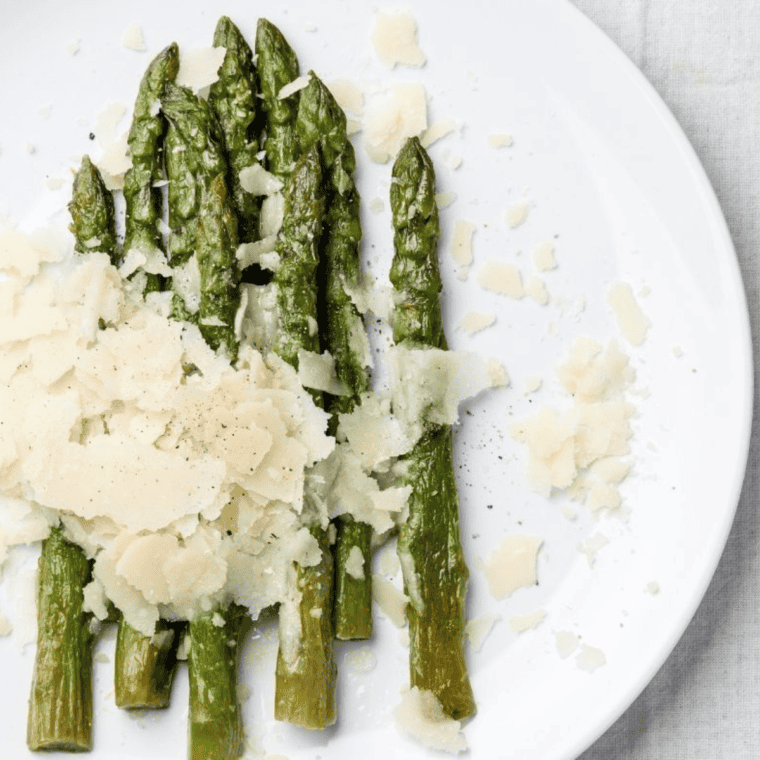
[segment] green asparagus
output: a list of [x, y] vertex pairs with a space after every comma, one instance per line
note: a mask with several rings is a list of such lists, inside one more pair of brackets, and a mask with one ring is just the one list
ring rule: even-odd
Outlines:
[[[346, 289], [358, 287], [361, 274], [359, 252], [361, 239], [360, 200], [354, 180], [356, 161], [353, 147], [347, 136], [345, 114], [325, 85], [313, 72], [309, 72], [309, 84], [301, 91], [296, 125], [298, 138], [303, 151], [319, 143], [325, 166], [327, 199], [325, 229], [320, 248], [323, 265], [320, 278], [322, 285], [321, 323], [325, 339], [325, 347], [334, 358], [337, 376], [347, 392], [343, 395], [327, 397], [326, 405], [336, 421], [338, 413], [353, 411], [368, 387], [368, 373], [365, 365], [363, 321]], [[370, 560], [371, 526], [347, 518], [337, 521], [335, 607], [334, 611], [336, 636], [340, 639], [369, 639], [372, 635], [372, 606]], [[346, 562], [354, 546], [362, 552], [365, 573], [361, 579], [347, 572]]]
[[[37, 652], [28, 715], [27, 742], [30, 750], [90, 750], [92, 739], [92, 635], [90, 629], [91, 615], [84, 613], [84, 586], [89, 582], [91, 570], [89, 561], [81, 548], [65, 540], [61, 527], [54, 527], [43, 544], [39, 564]], [[74, 180], [72, 198], [68, 206], [72, 219], [71, 230], [75, 238], [75, 250], [81, 253], [102, 252], [114, 258], [116, 250], [116, 240], [113, 197], [104, 185], [101, 175], [88, 156], [84, 156]]]
[[71, 200], [67, 206], [72, 219], [70, 229], [75, 238], [75, 250], [80, 253], [102, 252], [115, 255], [117, 241], [115, 228], [113, 195], [106, 187], [98, 170], [86, 154], [82, 159], [81, 165], [74, 179]]
[[28, 716], [27, 743], [31, 750], [88, 751], [92, 744], [93, 699], [92, 687], [92, 634], [90, 630], [90, 615], [83, 611], [83, 588], [90, 581], [91, 564], [79, 547], [65, 540], [61, 527], [55, 527], [43, 544], [38, 571], [38, 627], [36, 660]]
[[[126, 173], [124, 182], [125, 222], [124, 253], [134, 248], [147, 252], [164, 249], [163, 240], [158, 224], [162, 216], [162, 191], [154, 185], [163, 178], [163, 141], [167, 126], [166, 118], [155, 107], [168, 84], [174, 82], [179, 68], [179, 48], [173, 42], [153, 59], [142, 79], [135, 102], [133, 119], [128, 137], [132, 166]], [[134, 629], [122, 618], [119, 622], [115, 655], [115, 699], [118, 706], [124, 708], [163, 708], [169, 705], [176, 664], [176, 652], [179, 636], [178, 628], [161, 621], [156, 637], [146, 637]], [[147, 273], [145, 292], [162, 290], [166, 284], [160, 275]]]
[[[444, 712], [456, 720], [472, 715], [475, 707], [466, 665], [464, 646], [465, 602], [468, 573], [460, 543], [457, 488], [452, 463], [452, 432], [450, 426], [428, 423], [424, 435], [406, 459], [407, 469], [404, 482], [412, 487], [408, 520], [400, 527], [398, 547], [409, 602], [407, 610], [410, 632], [410, 678], [412, 686], [432, 692], [440, 702]], [[440, 305], [441, 283], [438, 260], [439, 221], [435, 200], [435, 176], [432, 163], [417, 138], [412, 138], [403, 147], [394, 164], [391, 193], [395, 254], [389, 276], [399, 296], [393, 332], [395, 343], [414, 348], [447, 348]]]
[[243, 188], [240, 178], [240, 171], [258, 163], [257, 117], [259, 108], [256, 95], [257, 83], [252, 51], [239, 30], [228, 17], [221, 17], [217, 25], [213, 41], [214, 47], [225, 47], [226, 53], [217, 80], [211, 87], [209, 93], [209, 103], [217, 118], [223, 134], [225, 151], [229, 165], [228, 182], [238, 220], [238, 234], [241, 242], [253, 242], [258, 236], [259, 200]]
[[239, 757], [243, 738], [243, 728], [237, 698], [237, 646], [244, 615], [242, 608], [231, 605], [199, 614], [190, 622], [188, 633], [189, 641], [188, 662], [189, 684], [189, 760], [235, 760]]
[[[210, 611], [195, 616], [188, 625], [190, 696], [189, 721], [189, 760], [226, 760], [239, 757], [242, 738], [242, 726], [236, 691], [237, 644], [243, 613], [236, 605], [221, 605]], [[226, 191], [224, 174], [219, 173], [204, 190], [200, 206], [197, 237], [198, 257], [201, 280], [201, 295], [199, 313], [200, 330], [209, 345], [226, 354], [233, 362], [238, 352], [234, 329], [234, 318], [240, 299], [238, 287], [239, 275], [235, 258], [237, 242], [237, 222]]]
[[[125, 231], [123, 250], [124, 254], [135, 248], [147, 253], [163, 249], [163, 239], [158, 225], [162, 215], [162, 191], [155, 186], [163, 177], [162, 153], [166, 122], [162, 114], [156, 110], [156, 105], [168, 83], [174, 82], [179, 68], [179, 51], [176, 43], [172, 43], [154, 58], [142, 79], [135, 102], [133, 118], [128, 137], [132, 165], [125, 175], [123, 192], [126, 206]], [[146, 291], [159, 290], [163, 287], [162, 277], [149, 273]]]
[[227, 174], [227, 165], [223, 150], [223, 138], [219, 124], [207, 101], [197, 97], [190, 89], [168, 83], [161, 99], [161, 108], [169, 123], [165, 139], [164, 157], [168, 183], [169, 224], [172, 233], [169, 243], [170, 262], [173, 268], [186, 263], [194, 253], [196, 244], [200, 206], [204, 191], [216, 176]]
[[284, 181], [293, 170], [299, 152], [299, 148], [295, 132], [295, 125], [298, 107], [298, 92], [286, 98], [279, 97], [282, 88], [299, 77], [299, 64], [295, 53], [278, 28], [265, 19], [259, 19], [255, 44], [258, 71], [263, 107], [266, 117], [265, 125], [266, 139], [264, 146], [266, 153], [268, 170]]
[[[323, 728], [335, 722], [336, 713], [335, 696], [336, 668], [333, 655], [332, 599], [333, 595], [333, 562], [326, 529], [316, 519], [310, 529], [322, 549], [322, 559], [319, 565], [311, 567], [296, 565], [292, 568], [294, 596], [300, 596], [296, 610], [287, 611], [299, 619], [297, 640], [293, 642], [293, 631], [283, 629], [286, 624], [281, 616], [280, 641], [276, 671], [275, 718], [309, 728]], [[318, 351], [320, 341], [317, 326], [317, 285], [318, 245], [324, 217], [324, 202], [321, 161], [316, 144], [300, 158], [286, 187], [284, 223], [275, 247], [282, 260], [274, 275], [280, 318], [280, 330], [275, 342], [275, 353], [296, 368], [299, 349]], [[314, 392], [315, 401], [321, 404], [321, 393]], [[308, 507], [308, 492], [304, 498]]]

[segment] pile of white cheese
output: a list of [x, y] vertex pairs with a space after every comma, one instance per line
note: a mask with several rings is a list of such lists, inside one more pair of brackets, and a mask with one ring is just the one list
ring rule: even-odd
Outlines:
[[243, 303], [239, 314], [240, 358], [235, 367], [207, 347], [196, 325], [170, 319], [171, 293], [153, 293], [144, 298], [138, 280], [116, 269], [105, 254], [77, 255], [69, 232], [49, 230], [26, 234], [5, 221], [0, 232], [0, 495], [2, 557], [8, 545], [40, 540], [58, 522], [94, 561], [93, 581], [85, 590], [87, 607], [100, 619], [106, 616], [106, 599], [113, 601], [133, 627], [150, 636], [159, 617], [183, 619], [231, 599], [249, 608], [254, 619], [263, 608], [276, 603], [298, 603], [287, 575], [294, 562], [306, 567], [320, 562], [320, 547], [308, 529], [346, 512], [372, 525], [379, 541], [404, 518], [409, 489], [394, 478], [394, 463], [415, 444], [425, 421], [455, 423], [460, 400], [504, 380], [488, 362], [452, 352], [394, 347], [388, 353], [390, 386], [370, 394], [354, 413], [342, 417], [337, 439], [327, 434], [328, 413], [317, 407], [304, 384], [331, 385], [330, 356], [302, 354], [298, 373], [275, 355], [260, 352], [244, 336], [256, 334]]

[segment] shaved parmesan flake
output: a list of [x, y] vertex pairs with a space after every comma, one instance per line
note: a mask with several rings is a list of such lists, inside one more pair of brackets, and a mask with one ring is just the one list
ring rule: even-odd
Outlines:
[[575, 633], [568, 631], [558, 631], [555, 635], [555, 644], [559, 655], [562, 659], [566, 659], [574, 652], [575, 652], [580, 642], [579, 638]]
[[538, 610], [534, 612], [512, 616], [510, 619], [510, 626], [513, 632], [517, 633], [521, 633], [534, 628], [540, 624], [545, 618], [547, 614], [545, 610]]
[[283, 100], [304, 88], [308, 85], [311, 77], [307, 74], [299, 77], [282, 87], [277, 95], [278, 99]]
[[391, 69], [398, 64], [415, 67], [420, 67], [425, 63], [426, 57], [417, 42], [417, 24], [414, 18], [407, 13], [391, 12], [377, 12], [375, 19], [375, 24], [371, 38], [376, 52], [383, 63]]
[[281, 190], [283, 186], [282, 181], [274, 175], [268, 172], [259, 164], [255, 164], [251, 166], [243, 168], [239, 173], [239, 179], [242, 188], [253, 195], [260, 196], [269, 196], [273, 195]]
[[361, 550], [358, 546], [353, 546], [346, 561], [344, 566], [347, 573], [353, 578], [357, 580], [362, 580], [365, 578], [364, 563], [364, 557]]
[[453, 260], [458, 268], [457, 273], [460, 279], [465, 279], [467, 275], [467, 271], [473, 260], [472, 245], [472, 239], [475, 229], [475, 225], [471, 222], [459, 219], [455, 221], [453, 233], [450, 246], [450, 253]]
[[537, 581], [537, 558], [539, 550], [543, 543], [543, 539], [533, 536], [507, 535], [491, 554], [485, 562], [480, 561], [481, 568], [485, 573], [491, 595], [498, 600], [505, 599], [518, 589], [535, 585]]
[[469, 334], [472, 335], [492, 325], [496, 319], [496, 313], [491, 313], [469, 312], [464, 315], [460, 321], [459, 326]]
[[387, 91], [371, 101], [365, 124], [364, 141], [365, 151], [372, 160], [380, 164], [386, 163], [395, 156], [408, 138], [420, 135], [427, 127], [427, 96], [423, 86], [415, 83], [400, 83], [391, 86]]
[[531, 276], [528, 280], [525, 286], [525, 290], [526, 294], [540, 305], [546, 305], [549, 301], [549, 295], [544, 281], [537, 277]]
[[633, 293], [631, 286], [627, 282], [618, 281], [610, 285], [607, 292], [608, 302], [612, 308], [617, 320], [618, 326], [623, 335], [630, 344], [636, 346], [643, 344], [650, 326], [650, 322], [640, 307]]
[[377, 657], [369, 646], [365, 645], [353, 650], [347, 652], [343, 661], [351, 670], [357, 673], [365, 673], [374, 669], [377, 664]]
[[501, 619], [501, 615], [493, 613], [486, 613], [478, 618], [470, 621], [466, 624], [465, 631], [467, 638], [475, 651], [480, 651], [485, 640], [490, 633], [494, 625]]
[[428, 148], [434, 143], [451, 133], [456, 129], [456, 122], [452, 119], [443, 119], [436, 122], [426, 129], [424, 133], [420, 136], [420, 141], [423, 147]]
[[406, 625], [406, 605], [409, 601], [408, 597], [393, 584], [380, 575], [374, 574], [372, 577], [372, 594], [373, 600], [393, 623], [400, 629]]
[[552, 242], [544, 242], [531, 252], [531, 259], [535, 267], [540, 271], [546, 271], [556, 268], [557, 264], [554, 252], [554, 248]]
[[528, 203], [522, 202], [510, 206], [503, 214], [509, 228], [513, 229], [522, 225], [527, 220], [529, 208]]
[[325, 84], [339, 105], [345, 112], [358, 116], [362, 116], [364, 109], [364, 95], [358, 86], [352, 81], [345, 79], [335, 79]]
[[496, 133], [488, 135], [487, 140], [489, 146], [495, 149], [500, 149], [513, 146], [514, 141], [511, 135], [506, 133]]
[[584, 643], [580, 645], [580, 649], [576, 657], [576, 664], [579, 669], [590, 673], [607, 663], [606, 662], [606, 656], [602, 650], [591, 646]]
[[334, 358], [327, 352], [319, 354], [299, 348], [298, 355], [298, 374], [300, 382], [306, 387], [324, 391], [335, 396], [347, 395], [348, 391], [344, 384], [339, 381], [337, 377]]
[[122, 37], [121, 43], [123, 47], [138, 52], [143, 52], [147, 50], [141, 27], [135, 24], [133, 24], [126, 29]]
[[524, 298], [525, 292], [520, 271], [515, 265], [494, 261], [489, 261], [478, 270], [477, 280], [479, 285], [484, 289], [516, 299]]
[[422, 690], [415, 686], [403, 695], [401, 703], [393, 709], [393, 714], [398, 728], [404, 733], [416, 739], [424, 745], [436, 750], [458, 754], [467, 751], [467, 742], [461, 731], [461, 723], [444, 714], [443, 709], [432, 691]]
[[209, 47], [183, 52], [180, 58], [180, 65], [176, 80], [176, 85], [187, 87], [196, 93], [217, 81], [219, 69], [223, 63], [227, 48], [221, 47]]

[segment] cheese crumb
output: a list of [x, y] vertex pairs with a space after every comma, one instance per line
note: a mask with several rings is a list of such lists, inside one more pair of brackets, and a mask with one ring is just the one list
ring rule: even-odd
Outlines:
[[546, 305], [549, 301], [549, 295], [544, 281], [536, 276], [531, 276], [528, 280], [525, 287], [525, 291], [527, 295], [540, 305]]
[[600, 533], [594, 533], [591, 537], [578, 544], [578, 551], [586, 555], [589, 567], [593, 567], [595, 563], [598, 552], [603, 548], [608, 545], [609, 541], [606, 536]]
[[531, 260], [538, 271], [548, 271], [556, 268], [557, 264], [554, 252], [554, 247], [552, 243], [547, 241], [542, 243], [531, 252]]
[[427, 127], [427, 97], [424, 87], [418, 83], [399, 83], [393, 85], [371, 101], [366, 119], [364, 137], [364, 147], [367, 154], [375, 163], [384, 164], [396, 155], [408, 138], [420, 135]]
[[353, 671], [359, 673], [365, 673], [369, 672], [375, 668], [377, 664], [377, 657], [369, 646], [363, 645], [355, 649], [349, 650], [344, 657], [344, 664]]
[[4, 637], [8, 636], [12, 633], [13, 629], [12, 625], [8, 619], [4, 614], [0, 613], [0, 637]]
[[373, 573], [372, 580], [372, 596], [373, 600], [393, 623], [396, 627], [401, 628], [405, 626], [407, 622], [406, 613], [406, 606], [410, 599], [399, 589], [393, 584], [380, 575]]
[[527, 396], [536, 391], [541, 387], [542, 383], [542, 379], [538, 376], [532, 376], [525, 379], [523, 386], [523, 394]]
[[486, 613], [475, 619], [468, 622], [465, 627], [465, 634], [468, 640], [475, 651], [480, 651], [485, 640], [490, 633], [494, 625], [502, 619], [501, 615], [493, 613]]
[[650, 581], [646, 586], [646, 591], [653, 596], [659, 594], [661, 589], [659, 583], [656, 581]]
[[574, 633], [570, 631], [559, 631], [555, 633], [555, 643], [559, 656], [563, 659], [565, 659], [575, 652], [579, 645], [580, 641], [579, 637]]
[[187, 87], [196, 93], [218, 81], [218, 72], [223, 63], [227, 48], [221, 47], [207, 47], [183, 52], [180, 58], [180, 67], [176, 79], [176, 85]]
[[580, 649], [576, 657], [576, 664], [579, 669], [591, 673], [606, 663], [606, 656], [602, 650], [588, 645], [584, 643], [580, 645]]
[[325, 84], [339, 105], [345, 112], [358, 116], [362, 116], [364, 109], [364, 96], [362, 92], [356, 84], [347, 79], [339, 78]]
[[498, 600], [506, 599], [518, 589], [532, 586], [537, 584], [537, 559], [538, 553], [543, 543], [543, 539], [533, 536], [512, 535], [505, 537], [484, 563], [481, 559], [479, 564], [485, 575], [491, 595]]
[[510, 626], [512, 631], [516, 633], [521, 633], [536, 627], [544, 620], [547, 614], [545, 610], [538, 610], [534, 612], [512, 616], [510, 619]]
[[471, 222], [460, 219], [455, 221], [454, 228], [449, 250], [452, 259], [457, 266], [457, 274], [461, 279], [465, 279], [467, 275], [467, 271], [473, 260], [472, 243], [472, 239], [475, 229], [475, 225]]
[[77, 38], [71, 41], [67, 44], [66, 49], [69, 55], [73, 56], [80, 52], [81, 40]]
[[364, 563], [364, 557], [361, 549], [357, 546], [353, 546], [350, 551], [345, 563], [344, 567], [349, 576], [359, 581], [364, 580], [365, 576]]
[[295, 79], [281, 88], [277, 96], [281, 100], [285, 99], [308, 86], [311, 76], [307, 74]]
[[420, 689], [415, 686], [402, 695], [402, 702], [392, 710], [398, 728], [404, 733], [420, 741], [423, 745], [436, 750], [457, 754], [467, 750], [466, 740], [461, 731], [461, 723], [445, 715], [439, 702], [432, 692]]
[[126, 29], [122, 37], [121, 43], [123, 47], [138, 52], [143, 52], [147, 50], [147, 47], [145, 43], [142, 30], [140, 26], [133, 24]]
[[420, 141], [423, 147], [427, 149], [433, 144], [444, 137], [452, 133], [456, 128], [456, 122], [452, 119], [448, 118], [437, 121], [426, 129], [420, 137]]
[[607, 298], [617, 320], [618, 326], [623, 335], [629, 343], [635, 346], [641, 345], [645, 339], [651, 323], [641, 309], [634, 295], [630, 284], [622, 281], [617, 281], [610, 285], [607, 292]]
[[459, 324], [460, 328], [469, 334], [472, 335], [494, 324], [496, 318], [496, 314], [491, 312], [487, 313], [477, 312], [467, 312], [462, 318]]
[[435, 195], [435, 199], [436, 205], [439, 210], [445, 209], [452, 205], [457, 199], [457, 194], [453, 192], [442, 192]]
[[478, 271], [477, 280], [479, 285], [484, 289], [516, 299], [520, 299], [525, 296], [525, 292], [520, 271], [515, 265], [496, 261], [488, 261]]
[[371, 37], [374, 48], [381, 61], [389, 68], [393, 68], [398, 64], [413, 67], [420, 67], [426, 62], [426, 56], [417, 43], [417, 24], [414, 18], [408, 13], [393, 12], [377, 12], [375, 19], [375, 24]]
[[509, 228], [514, 229], [522, 225], [527, 219], [529, 211], [529, 207], [527, 202], [522, 202], [510, 206], [504, 213], [504, 218]]
[[513, 146], [514, 142], [513, 138], [510, 134], [504, 133], [496, 133], [488, 135], [487, 140], [488, 144], [491, 148], [500, 149]]
[[369, 206], [370, 211], [374, 213], [381, 213], [384, 211], [385, 207], [384, 201], [380, 197], [375, 197], [370, 201]]

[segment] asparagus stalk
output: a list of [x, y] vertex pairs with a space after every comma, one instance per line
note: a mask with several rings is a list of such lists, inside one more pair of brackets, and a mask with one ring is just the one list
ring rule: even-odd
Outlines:
[[[362, 336], [365, 329], [360, 315], [347, 292], [347, 286], [357, 287], [360, 279], [359, 249], [361, 240], [360, 198], [354, 180], [356, 163], [354, 149], [347, 136], [345, 114], [321, 80], [311, 71], [310, 80], [300, 95], [296, 128], [302, 151], [319, 143], [325, 167], [327, 199], [325, 229], [321, 243], [323, 302], [321, 310], [325, 346], [334, 358], [337, 376], [347, 391], [344, 395], [327, 397], [326, 406], [336, 420], [339, 413], [353, 411], [368, 387], [368, 375], [365, 365]], [[340, 639], [369, 639], [372, 635], [372, 607], [370, 561], [371, 526], [348, 518], [337, 520], [335, 599], [335, 636]], [[353, 547], [360, 548], [364, 563], [364, 578], [356, 578], [346, 571], [346, 563]]]
[[[155, 108], [167, 85], [175, 80], [179, 67], [179, 50], [174, 42], [156, 56], [147, 68], [138, 90], [128, 139], [133, 166], [125, 174], [124, 193], [126, 210], [123, 252], [136, 248], [147, 253], [163, 249], [163, 240], [158, 225], [162, 212], [162, 192], [154, 186], [163, 176], [163, 140], [167, 125], [166, 118]], [[154, 637], [146, 637], [121, 618], [119, 622], [115, 654], [115, 701], [120, 708], [166, 708], [169, 704], [176, 667], [176, 654], [181, 627], [160, 621]], [[160, 275], [147, 273], [146, 292], [164, 289], [164, 281]]]
[[[31, 750], [87, 751], [92, 747], [92, 636], [89, 625], [91, 617], [84, 612], [84, 586], [89, 582], [91, 570], [90, 563], [81, 548], [66, 541], [60, 527], [55, 527], [43, 544], [39, 562], [38, 611], [38, 633], [35, 666], [28, 712], [27, 743]], [[75, 238], [75, 250], [81, 253], [104, 252], [114, 257], [116, 248], [113, 197], [104, 185], [100, 172], [85, 155], [74, 180], [72, 197], [69, 208], [72, 219], [70, 228]]]
[[[189, 649], [188, 664], [190, 685], [189, 728], [189, 760], [230, 760], [239, 756], [242, 742], [242, 725], [236, 690], [237, 645], [243, 613], [236, 605], [219, 605], [215, 609], [195, 616], [188, 626]], [[219, 173], [204, 191], [198, 220], [197, 247], [201, 284], [199, 326], [208, 344], [235, 360], [237, 352], [234, 330], [234, 318], [240, 296], [238, 289], [239, 275], [235, 253], [237, 245], [237, 220], [227, 194], [224, 173]]]
[[257, 198], [241, 186], [240, 171], [258, 163], [259, 145], [256, 132], [259, 107], [257, 101], [257, 80], [252, 51], [239, 30], [226, 15], [218, 21], [213, 40], [214, 47], [225, 47], [226, 53], [217, 80], [210, 88], [209, 103], [221, 127], [229, 169], [228, 183], [238, 220], [238, 234], [241, 242], [252, 242], [258, 238], [259, 203]]
[[241, 609], [233, 605], [228, 608], [220, 607], [196, 616], [190, 623], [189, 630], [190, 647], [188, 652], [189, 694], [189, 760], [235, 760], [239, 757], [243, 738], [243, 728], [237, 698], [237, 686], [236, 669], [238, 640], [244, 615]]
[[[467, 670], [464, 646], [465, 602], [468, 574], [460, 542], [457, 492], [452, 463], [452, 432], [450, 426], [428, 423], [425, 434], [407, 458], [406, 483], [412, 487], [407, 522], [400, 527], [398, 547], [408, 597], [407, 614], [410, 630], [410, 678], [412, 686], [431, 691], [439, 701], [445, 713], [457, 720], [471, 715], [475, 708]], [[439, 221], [435, 201], [435, 176], [432, 163], [416, 137], [402, 147], [393, 167], [390, 195], [394, 229], [395, 254], [389, 276], [400, 297], [394, 325], [394, 342], [412, 347], [447, 348], [440, 305], [441, 283], [438, 260]]]
[[299, 64], [295, 53], [278, 28], [266, 19], [259, 19], [255, 44], [258, 71], [263, 107], [266, 117], [266, 139], [264, 146], [266, 153], [268, 170], [284, 181], [292, 171], [299, 153], [299, 148], [295, 133], [295, 127], [298, 105], [298, 92], [282, 99], [278, 96], [283, 87], [299, 77]]
[[69, 228], [75, 239], [74, 249], [80, 253], [103, 252], [115, 257], [117, 241], [115, 227], [113, 195], [105, 186], [99, 171], [85, 154], [82, 159], [81, 165], [73, 181], [72, 198], [67, 207], [73, 220]]
[[[333, 562], [326, 530], [316, 519], [310, 529], [322, 548], [322, 559], [319, 565], [311, 567], [293, 566], [291, 585], [294, 601], [280, 608], [280, 646], [276, 665], [275, 718], [309, 728], [323, 728], [334, 723], [336, 715], [335, 694], [336, 668], [333, 655], [332, 595], [333, 587]], [[280, 329], [275, 342], [275, 353], [296, 368], [299, 349], [319, 350], [319, 335], [316, 329], [318, 244], [324, 217], [324, 201], [319, 150], [316, 144], [300, 158], [286, 187], [284, 223], [276, 244], [282, 262], [274, 275], [280, 318]], [[321, 403], [321, 394], [315, 393], [315, 400]]]
[[[157, 249], [163, 251], [163, 241], [158, 224], [162, 214], [162, 191], [154, 185], [163, 178], [162, 148], [166, 125], [166, 120], [156, 107], [167, 84], [175, 80], [179, 67], [179, 51], [176, 43], [172, 43], [154, 58], [148, 67], [139, 86], [134, 108], [133, 119], [128, 137], [132, 166], [125, 174], [124, 193], [126, 212], [123, 250], [125, 254], [134, 247], [148, 254]], [[163, 287], [162, 277], [149, 273], [146, 291], [159, 290]]]
[[[211, 181], [218, 175], [227, 175], [227, 164], [223, 150], [223, 137], [217, 120], [207, 101], [199, 98], [186, 88], [168, 83], [161, 99], [161, 108], [169, 123], [165, 139], [164, 156], [166, 173], [169, 181], [168, 194], [168, 217], [172, 233], [169, 243], [170, 263], [174, 269], [192, 265], [198, 236], [198, 220], [202, 198]], [[187, 306], [179, 286], [182, 276], [179, 272], [173, 276], [174, 291], [173, 312], [176, 318], [196, 322], [198, 309], [192, 310]]]
[[83, 611], [83, 589], [90, 579], [90, 563], [80, 548], [64, 539], [61, 527], [55, 527], [44, 542], [39, 563], [37, 653], [29, 708], [27, 743], [31, 750], [89, 751], [92, 745], [93, 696], [92, 691], [92, 636], [89, 625], [90, 616]]

